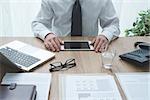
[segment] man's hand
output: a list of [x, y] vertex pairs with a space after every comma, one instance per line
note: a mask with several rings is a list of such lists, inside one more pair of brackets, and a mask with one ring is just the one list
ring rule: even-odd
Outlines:
[[94, 47], [95, 52], [102, 52], [106, 50], [108, 46], [109, 41], [108, 40], [105, 36], [101, 35], [97, 36], [97, 37], [93, 39], [92, 43]]
[[47, 49], [54, 52], [56, 51], [59, 52], [61, 47], [62, 42], [55, 34], [51, 33], [50, 33], [45, 37], [44, 42], [44, 44]]

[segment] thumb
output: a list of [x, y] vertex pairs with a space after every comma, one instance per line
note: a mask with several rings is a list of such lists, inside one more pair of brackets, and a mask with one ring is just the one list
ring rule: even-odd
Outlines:
[[96, 40], [96, 38], [94, 38], [91, 43], [91, 44], [95, 44], [94, 43]]
[[58, 39], [60, 43], [61, 44], [65, 44], [63, 42], [59, 37]]

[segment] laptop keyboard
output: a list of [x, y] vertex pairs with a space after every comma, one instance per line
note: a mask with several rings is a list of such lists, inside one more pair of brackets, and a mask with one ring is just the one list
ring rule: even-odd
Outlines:
[[1, 47], [0, 52], [12, 62], [23, 66], [26, 67], [28, 67], [34, 64], [39, 61], [41, 60], [39, 59], [34, 57], [26, 54], [13, 49], [8, 47], [4, 48], [2, 48]]

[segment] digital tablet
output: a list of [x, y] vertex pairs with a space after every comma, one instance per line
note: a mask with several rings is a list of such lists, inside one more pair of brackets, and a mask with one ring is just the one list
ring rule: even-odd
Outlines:
[[74, 41], [70, 40], [71, 41], [63, 41], [64, 43], [65, 44], [61, 45], [61, 50], [75, 50], [76, 52], [76, 50], [80, 51], [84, 50], [87, 51], [94, 50], [94, 48], [91, 44], [91, 41], [87, 41], [75, 40]]

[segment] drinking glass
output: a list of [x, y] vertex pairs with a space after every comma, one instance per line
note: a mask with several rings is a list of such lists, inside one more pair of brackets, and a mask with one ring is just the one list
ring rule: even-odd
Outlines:
[[103, 67], [107, 69], [111, 69], [112, 68], [114, 59], [116, 55], [116, 50], [107, 50], [109, 51], [105, 51], [101, 53], [102, 65]]

